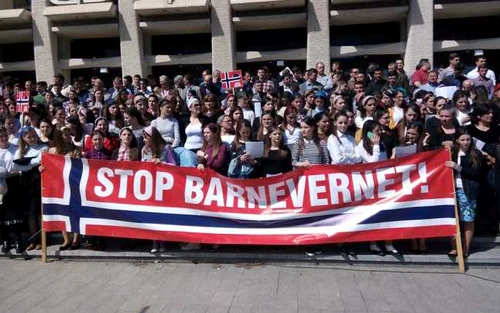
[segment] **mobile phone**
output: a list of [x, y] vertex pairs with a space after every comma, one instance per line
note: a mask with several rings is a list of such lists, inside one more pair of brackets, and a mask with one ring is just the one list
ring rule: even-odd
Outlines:
[[367, 133], [367, 138], [371, 140], [372, 140], [374, 135], [371, 131]]

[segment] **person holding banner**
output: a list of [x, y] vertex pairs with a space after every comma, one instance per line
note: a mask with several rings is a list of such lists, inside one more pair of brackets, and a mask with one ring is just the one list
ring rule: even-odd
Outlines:
[[14, 158], [12, 170], [22, 172], [22, 188], [26, 193], [26, 197], [22, 197], [24, 201], [23, 205], [28, 214], [28, 220], [30, 232], [30, 243], [26, 249], [28, 251], [35, 249], [41, 249], [40, 240], [40, 226], [41, 204], [41, 190], [40, 173], [38, 169], [41, 162], [42, 153], [48, 150], [48, 146], [41, 143], [39, 138], [34, 128], [30, 126], [24, 126], [21, 131], [19, 146]]
[[[171, 146], [167, 144], [160, 133], [154, 126], [149, 126], [144, 129], [143, 133], [144, 139], [144, 146], [142, 149], [142, 154], [141, 161], [146, 162], [152, 162], [155, 164], [160, 164], [160, 163], [172, 165], [176, 165], [176, 161], [174, 152]], [[164, 242], [157, 241], [153, 241], [152, 249], [150, 251], [152, 254], [165, 251]], [[122, 130], [121, 134], [125, 134], [126, 130]]]
[[[484, 160], [480, 151], [475, 148], [470, 133], [464, 128], [458, 128], [455, 135], [455, 139], [451, 150], [452, 160], [445, 163], [446, 167], [453, 169], [455, 174], [455, 183], [456, 199], [460, 215], [460, 221], [464, 223], [465, 240], [463, 250], [464, 257], [468, 257], [474, 232], [474, 223], [476, 212], [477, 197], [480, 185], [479, 181], [481, 177]], [[452, 244], [452, 250], [447, 254], [452, 257], [457, 257], [456, 243], [454, 240]]]
[[302, 138], [292, 146], [292, 164], [295, 168], [300, 167], [310, 168], [312, 165], [319, 164], [329, 164], [329, 156], [327, 147], [325, 142], [323, 142], [319, 139], [317, 131], [317, 123], [313, 117], [306, 117], [301, 124], [301, 132]]
[[3, 241], [1, 251], [3, 253], [8, 253], [11, 248], [11, 235], [15, 235], [16, 241], [15, 245], [16, 253], [21, 253], [24, 248], [21, 232], [21, 227], [23, 220], [20, 210], [17, 208], [20, 188], [19, 182], [20, 182], [18, 173], [12, 171], [14, 157], [16, 153], [17, 147], [9, 142], [8, 132], [5, 127], [0, 126], [0, 194], [2, 198], [0, 201], [0, 231]]
[[447, 104], [438, 111], [440, 123], [437, 127], [428, 130], [429, 136], [429, 145], [431, 149], [438, 149], [444, 147], [450, 149], [453, 145], [456, 131], [458, 127], [455, 123], [455, 110], [453, 106]]
[[259, 169], [257, 172], [261, 173], [261, 177], [269, 177], [279, 175], [293, 170], [291, 162], [291, 153], [287, 146], [284, 143], [284, 137], [281, 128], [275, 128], [268, 136], [267, 140], [265, 140], [264, 155], [263, 157], [258, 159], [257, 166]]
[[[82, 158], [82, 153], [81, 149], [74, 145], [73, 140], [71, 133], [71, 129], [65, 126], [60, 129], [54, 130], [53, 137], [53, 146], [47, 152], [51, 154], [56, 154], [68, 156], [74, 158]], [[62, 233], [64, 240], [63, 244], [58, 249], [62, 251], [70, 249], [73, 250], [79, 249], [80, 245], [79, 234], [77, 233], [73, 233], [73, 238], [74, 239], [70, 240], [69, 233], [64, 230]], [[39, 171], [42, 172], [45, 170], [44, 166], [40, 164]]]
[[235, 178], [244, 179], [248, 179], [254, 170], [254, 166], [256, 162], [251, 155], [246, 152], [246, 142], [251, 141], [252, 128], [250, 122], [246, 120], [242, 120], [238, 125], [235, 137], [230, 147], [231, 160], [229, 165], [228, 172], [228, 177]]
[[354, 137], [347, 133], [348, 125], [348, 117], [346, 111], [338, 111], [334, 116], [333, 120], [334, 126], [332, 134], [328, 137], [327, 146], [331, 160], [331, 164], [356, 164], [362, 162], [362, 158], [356, 152], [356, 145]]
[[[376, 122], [372, 120], [367, 120], [364, 124], [362, 130], [362, 139], [356, 148], [356, 152], [360, 155], [364, 163], [372, 163], [387, 160], [387, 155], [385, 147], [381, 141], [380, 138], [382, 130], [380, 125]], [[400, 255], [399, 251], [393, 246], [392, 241], [385, 241], [385, 250], [392, 255]], [[381, 249], [376, 242], [370, 242], [370, 252], [379, 255], [384, 256], [385, 252]]]
[[208, 167], [223, 176], [227, 175], [230, 156], [227, 145], [223, 144], [220, 135], [220, 129], [216, 124], [210, 123], [203, 128], [203, 144], [201, 148], [197, 153], [199, 159], [198, 170], [203, 171]]

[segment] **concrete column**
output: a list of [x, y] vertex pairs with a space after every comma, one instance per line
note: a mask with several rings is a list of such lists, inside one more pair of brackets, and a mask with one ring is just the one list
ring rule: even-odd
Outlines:
[[307, 5], [307, 62], [306, 69], [314, 68], [317, 62], [323, 62], [325, 65], [325, 72], [328, 73], [330, 69], [330, 22], [329, 24], [330, 17], [329, 0], [308, 0]]
[[212, 43], [212, 70], [228, 71], [236, 69], [235, 33], [232, 20], [232, 12], [230, 2], [229, 0], [211, 0], [211, 21]]
[[[58, 52], [59, 59], [70, 59], [71, 57], [71, 44], [69, 39], [63, 38], [58, 38], [58, 48], [59, 54]], [[60, 73], [65, 77], [65, 84], [67, 85], [72, 84], [71, 77], [71, 73], [70, 69], [60, 69]]]
[[138, 17], [133, 7], [134, 0], [120, 0], [118, 3], [119, 25], [121, 44], [120, 42], [121, 56], [122, 76], [127, 75], [133, 75], [138, 74], [142, 76], [145, 76], [149, 74], [146, 70], [144, 54], [143, 36], [138, 24]]
[[57, 37], [51, 30], [52, 22], [46, 17], [43, 14], [44, 9], [50, 5], [48, 0], [40, 0], [36, 1], [32, 1], [32, 17], [33, 33], [34, 55], [36, 78], [37, 81], [45, 81], [49, 84], [53, 83], [53, 78], [56, 73], [58, 73], [59, 68], [58, 59], [58, 50]]
[[409, 0], [409, 10], [407, 22], [407, 40], [405, 58], [405, 70], [409, 76], [415, 71], [415, 67], [422, 58], [428, 58], [431, 64], [433, 64], [433, 19], [434, 1], [426, 0]]

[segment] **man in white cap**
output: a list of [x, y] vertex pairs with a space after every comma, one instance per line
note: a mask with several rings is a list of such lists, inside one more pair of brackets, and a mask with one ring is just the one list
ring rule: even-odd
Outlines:
[[[466, 75], [468, 79], [475, 79], [479, 77], [479, 73], [478, 70], [479, 66], [486, 66], [486, 58], [484, 54], [483, 50], [476, 50], [474, 51], [475, 61], [476, 67], [472, 70]], [[494, 72], [490, 69], [489, 68], [486, 74], [486, 78], [492, 80], [494, 86], [495, 84], [496, 86], [496, 76]]]

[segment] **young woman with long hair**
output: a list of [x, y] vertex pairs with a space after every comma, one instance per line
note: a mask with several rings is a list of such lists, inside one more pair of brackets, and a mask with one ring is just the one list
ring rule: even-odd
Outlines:
[[[75, 146], [71, 132], [71, 128], [65, 126], [61, 128], [54, 130], [54, 137], [53, 144], [51, 148], [49, 148], [48, 153], [61, 155], [68, 156], [74, 158], [82, 158], [82, 153], [81, 148]], [[80, 246], [79, 235], [78, 233], [73, 233], [73, 238], [74, 239], [70, 240], [70, 236], [68, 232], [64, 231], [62, 233], [64, 241], [62, 245], [59, 248], [61, 251], [70, 249], [73, 250], [79, 249]], [[46, 169], [40, 164], [40, 173]]]
[[456, 123], [455, 114], [455, 110], [453, 106], [449, 105], [445, 105], [438, 111], [440, 122], [438, 126], [432, 129], [428, 130], [429, 136], [429, 147], [432, 149], [437, 149], [443, 147], [447, 148], [451, 148], [455, 139], [455, 134], [458, 127], [455, 123]]
[[119, 132], [121, 128], [123, 128], [124, 124], [123, 117], [121, 113], [117, 104], [113, 103], [114, 104], [106, 105], [104, 108], [104, 112], [103, 117], [107, 119], [109, 127], [108, 126], [108, 131], [113, 134], [117, 135]]
[[406, 106], [405, 95], [403, 91], [399, 89], [389, 90], [388, 92], [392, 98], [392, 106], [388, 108], [388, 111], [391, 119], [390, 120], [389, 128], [393, 130], [404, 117], [404, 110]]
[[315, 115], [314, 118], [316, 122], [317, 126], [318, 137], [321, 141], [326, 143], [331, 133], [331, 120], [329, 115], [325, 112], [320, 112]]
[[160, 114], [156, 119], [151, 122], [151, 126], [155, 127], [159, 131], [166, 143], [171, 145], [173, 149], [180, 145], [181, 140], [179, 122], [174, 116], [174, 112], [175, 108], [173, 104], [167, 99], [162, 99], [159, 104], [159, 108]]
[[257, 165], [259, 168], [258, 172], [261, 174], [261, 177], [266, 177], [273, 176], [285, 173], [293, 170], [291, 162], [291, 153], [284, 143], [282, 130], [280, 128], [276, 128], [269, 134], [264, 147], [264, 153], [263, 157], [259, 159]]
[[294, 144], [300, 139], [300, 124], [298, 121], [298, 109], [294, 106], [290, 105], [285, 109], [284, 114], [284, 118], [282, 124], [279, 126], [282, 130], [285, 137], [285, 144], [290, 148]]
[[335, 115], [333, 120], [334, 126], [332, 133], [328, 138], [327, 142], [327, 146], [330, 156], [331, 164], [354, 164], [361, 163], [362, 159], [356, 152], [356, 145], [354, 137], [347, 132], [348, 128], [348, 114], [344, 111], [338, 111]]
[[[380, 139], [382, 130], [379, 124], [376, 121], [370, 120], [364, 123], [362, 133], [362, 139], [356, 148], [357, 154], [361, 156], [363, 163], [373, 163], [385, 160], [387, 159], [386, 149]], [[370, 251], [375, 254], [381, 255], [385, 255], [385, 252], [380, 248], [376, 242], [370, 242]], [[392, 246], [392, 241], [385, 241], [385, 250], [389, 253], [395, 255], [400, 255], [399, 251]]]
[[329, 159], [328, 150], [325, 142], [323, 142], [318, 138], [317, 131], [317, 124], [313, 117], [306, 117], [301, 123], [301, 132], [302, 138], [292, 146], [292, 165], [295, 167], [303, 167], [308, 168], [316, 164], [329, 164]]
[[257, 131], [254, 135], [254, 138], [258, 141], [264, 141], [267, 137], [276, 127], [276, 115], [273, 109], [272, 110], [266, 111], [261, 115], [260, 120], [259, 127]]
[[2, 197], [0, 201], [0, 233], [3, 239], [1, 253], [7, 253], [12, 249], [11, 240], [11, 234], [16, 237], [15, 246], [16, 253], [20, 254], [24, 249], [23, 239], [21, 234], [22, 230], [23, 216], [18, 208], [19, 200], [22, 199], [20, 182], [18, 172], [13, 171], [13, 161], [17, 150], [17, 146], [9, 143], [9, 136], [7, 131], [4, 126], [0, 126], [0, 193]]
[[246, 152], [246, 142], [251, 141], [252, 132], [252, 128], [250, 122], [246, 120], [242, 120], [238, 125], [234, 139], [230, 147], [230, 151], [231, 159], [228, 171], [228, 176], [232, 178], [237, 178], [246, 179], [251, 177], [249, 176], [253, 173], [256, 162], [251, 155]]
[[40, 142], [40, 140], [34, 128], [30, 126], [26, 126], [21, 129], [21, 134], [19, 142], [19, 146], [14, 158], [12, 170], [22, 172], [22, 189], [25, 193], [21, 200], [25, 209], [28, 213], [28, 221], [31, 238], [31, 241], [26, 250], [41, 249], [39, 232], [40, 228], [41, 208], [41, 176], [38, 168], [41, 162], [42, 153], [48, 150], [48, 146]]
[[198, 169], [203, 172], [207, 167], [222, 175], [227, 175], [228, 167], [230, 158], [230, 154], [227, 145], [223, 144], [220, 135], [220, 129], [215, 123], [208, 123], [203, 129], [203, 145], [197, 154], [199, 158], [199, 162]]
[[[434, 97], [434, 100], [432, 104], [427, 109], [429, 112], [426, 117], [425, 120], [425, 128], [428, 133], [429, 131], [433, 129], [439, 127], [441, 124], [438, 112], [446, 105], [448, 104], [448, 102], [446, 98], [442, 97], [438, 96], [440, 97]], [[427, 107], [427, 102], [426, 105]]]
[[[141, 161], [146, 162], [152, 162], [156, 165], [161, 163], [173, 165], [176, 165], [176, 161], [173, 149], [172, 149], [171, 145], [167, 144], [160, 133], [154, 126], [149, 126], [143, 129], [144, 143], [141, 154]], [[153, 241], [152, 246], [151, 253], [163, 252], [165, 249], [164, 243], [159, 241]], [[122, 133], [123, 135], [126, 133]]]
[[456, 118], [459, 124], [459, 126], [465, 126], [470, 125], [471, 121], [469, 114], [471, 111], [469, 105], [469, 101], [466, 93], [460, 90], [457, 90], [453, 95], [452, 99], [452, 103], [455, 107], [456, 111]]
[[411, 104], [411, 105], [405, 107], [403, 112], [404, 112], [403, 118], [400, 121], [395, 128], [398, 138], [398, 142], [403, 142], [406, 134], [408, 124], [417, 121], [421, 121], [421, 112], [419, 106], [415, 104]]
[[330, 96], [330, 103], [329, 114], [332, 119], [333, 119], [337, 112], [343, 111], [346, 106], [346, 103], [345, 98], [341, 95], [337, 95], [333, 93]]
[[130, 128], [125, 127], [121, 130], [119, 134], [120, 142], [120, 147], [113, 152], [111, 158], [112, 160], [123, 161], [141, 161], [141, 151], [138, 145], [137, 140], [133, 132]]
[[387, 158], [393, 158], [394, 154], [394, 149], [398, 144], [398, 138], [397, 133], [395, 129], [389, 129], [390, 118], [389, 113], [385, 109], [379, 108], [374, 114], [374, 120], [380, 125], [381, 131], [380, 139], [386, 149]]
[[[471, 136], [465, 128], [458, 128], [455, 134], [455, 139], [451, 151], [452, 157], [452, 161], [446, 161], [445, 166], [454, 170], [455, 174], [455, 187], [457, 203], [460, 215], [460, 219], [464, 224], [464, 228], [465, 236], [463, 253], [464, 257], [468, 257], [474, 232], [474, 223], [477, 205], [477, 198], [479, 191], [479, 182], [482, 173], [483, 159], [481, 152], [475, 149]], [[457, 256], [456, 243], [453, 241], [453, 246], [449, 254], [452, 257]]]
[[207, 118], [207, 123], [212, 123], [216, 124], [219, 117], [224, 114], [221, 110], [220, 107], [220, 103], [216, 96], [212, 94], [207, 94], [203, 99], [203, 112], [204, 114]]
[[139, 150], [140, 148], [141, 150], [144, 144], [143, 141], [143, 129], [147, 126], [140, 112], [134, 107], [128, 107], [123, 114], [124, 118], [125, 126], [131, 129], [137, 141]]
[[223, 142], [229, 145], [233, 142], [235, 136], [235, 132], [234, 123], [232, 117], [229, 115], [224, 115], [222, 116], [221, 116], [219, 125], [221, 133], [221, 138]]

